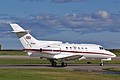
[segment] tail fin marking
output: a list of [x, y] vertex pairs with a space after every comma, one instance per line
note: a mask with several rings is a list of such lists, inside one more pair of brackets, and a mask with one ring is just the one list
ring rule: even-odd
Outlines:
[[[19, 38], [20, 41], [25, 49], [31, 48], [35, 47], [35, 44], [37, 41], [34, 37], [30, 35], [28, 30], [25, 30], [18, 25], [19, 24], [10, 24], [14, 31], [11, 32], [17, 33], [16, 34]], [[33, 43], [34, 43], [34, 44], [33, 45]]]

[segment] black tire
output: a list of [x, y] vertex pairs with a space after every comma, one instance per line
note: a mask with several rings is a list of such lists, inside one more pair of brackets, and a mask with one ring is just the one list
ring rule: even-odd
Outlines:
[[52, 62], [51, 65], [53, 66], [57, 66], [57, 63], [56, 62]]
[[66, 67], [67, 65], [67, 63], [63, 62], [61, 64], [62, 67]]
[[103, 66], [105, 64], [101, 63], [100, 62], [100, 66]]

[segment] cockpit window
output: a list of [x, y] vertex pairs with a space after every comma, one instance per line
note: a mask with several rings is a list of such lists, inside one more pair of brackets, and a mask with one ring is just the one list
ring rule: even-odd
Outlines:
[[99, 47], [100, 50], [104, 50], [104, 48], [103, 47]]

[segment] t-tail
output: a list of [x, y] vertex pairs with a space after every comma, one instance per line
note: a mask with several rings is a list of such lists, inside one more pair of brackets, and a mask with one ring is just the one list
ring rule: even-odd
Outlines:
[[24, 48], [27, 49], [35, 48], [36, 47], [36, 43], [39, 41], [37, 40], [32, 36], [30, 35], [28, 30], [25, 30], [17, 24], [10, 24], [13, 29], [12, 33], [13, 32], [14, 34], [15, 32], [18, 37]]

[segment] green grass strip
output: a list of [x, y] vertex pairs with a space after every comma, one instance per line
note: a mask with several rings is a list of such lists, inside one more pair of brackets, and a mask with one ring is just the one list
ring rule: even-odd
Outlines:
[[73, 70], [56, 69], [52, 68], [53, 69], [0, 69], [0, 80], [120, 80], [120, 79], [119, 75], [108, 75], [95, 73], [89, 72], [71, 71]]

